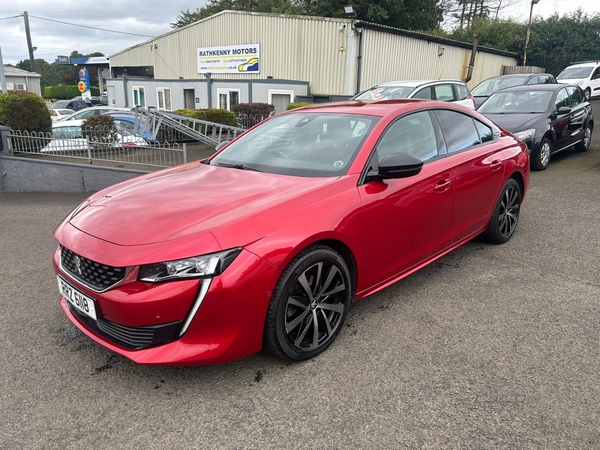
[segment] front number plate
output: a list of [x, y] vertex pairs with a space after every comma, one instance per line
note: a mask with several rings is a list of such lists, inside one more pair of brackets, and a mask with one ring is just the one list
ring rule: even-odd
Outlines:
[[59, 291], [67, 301], [82, 313], [96, 320], [97, 320], [95, 301], [77, 290], [65, 281], [59, 276], [57, 276]]

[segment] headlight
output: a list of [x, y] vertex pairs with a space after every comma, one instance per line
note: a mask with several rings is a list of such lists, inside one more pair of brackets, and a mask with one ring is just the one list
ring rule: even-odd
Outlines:
[[201, 256], [166, 262], [146, 265], [140, 267], [139, 277], [140, 281], [157, 282], [175, 279], [197, 278], [210, 277], [221, 274], [233, 261], [238, 256], [242, 249], [238, 248], [217, 253]]
[[533, 139], [535, 135], [535, 129], [529, 129], [525, 130], [513, 133], [517, 138], [523, 141], [532, 140], [534, 140]]

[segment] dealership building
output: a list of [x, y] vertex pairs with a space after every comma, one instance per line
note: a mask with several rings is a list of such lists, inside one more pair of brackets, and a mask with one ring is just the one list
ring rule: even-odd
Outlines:
[[333, 101], [347, 98], [376, 84], [395, 80], [434, 79], [470, 79], [468, 85], [472, 87], [483, 79], [500, 74], [503, 66], [516, 66], [517, 54], [478, 46], [473, 66], [469, 68], [473, 44], [351, 19], [315, 17], [234, 11], [224, 11], [205, 19], [148, 40], [109, 56], [110, 76], [106, 81], [109, 104], [122, 107], [139, 105], [169, 111], [185, 108], [229, 108], [236, 103], [262, 102], [274, 105], [279, 113], [292, 101]]

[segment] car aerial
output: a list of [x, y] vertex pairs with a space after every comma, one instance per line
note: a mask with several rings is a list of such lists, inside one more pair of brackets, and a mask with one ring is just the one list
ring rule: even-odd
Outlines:
[[473, 110], [449, 103], [409, 100], [373, 102], [352, 101], [313, 106], [276, 115], [237, 137], [209, 158], [131, 179], [94, 194], [67, 216], [54, 233], [59, 244], [53, 258], [63, 311], [82, 332], [101, 345], [138, 363], [172, 365], [224, 363], [266, 349], [281, 358], [298, 361], [314, 357], [329, 347], [341, 330], [351, 304], [394, 283], [483, 233], [492, 243], [504, 243], [514, 235], [529, 179], [529, 158], [525, 144]]
[[397, 81], [380, 84], [360, 93], [352, 98], [356, 100], [383, 100], [413, 98], [418, 99], [443, 101], [456, 103], [474, 109], [475, 107], [473, 98], [466, 84], [459, 80], [408, 80], [404, 81]]
[[119, 111], [124, 112], [130, 111], [130, 109], [126, 108], [113, 107], [105, 106], [92, 106], [80, 111], [62, 118], [58, 121], [82, 120], [94, 115], [98, 115], [110, 113]]
[[78, 152], [96, 149], [104, 149], [124, 147], [134, 147], [147, 145], [146, 141], [140, 137], [134, 135], [127, 130], [117, 125], [115, 127], [114, 133], [109, 134], [104, 130], [93, 132], [86, 140], [82, 128], [83, 120], [60, 121], [52, 124], [52, 139], [40, 151], [43, 153], [59, 153]]
[[590, 100], [592, 97], [600, 95], [600, 61], [592, 61], [586, 62], [576, 63], [564, 69], [557, 77], [557, 82], [565, 84], [577, 84], [583, 91], [587, 100]]
[[594, 123], [591, 104], [585, 99], [583, 91], [577, 86], [557, 84], [553, 85], [521, 86], [495, 92], [477, 110], [503, 128], [511, 132], [526, 143], [531, 153], [531, 167], [535, 170], [542, 170], [546, 169], [553, 154], [574, 147], [576, 151], [582, 152], [587, 151], [590, 145]]
[[51, 107], [54, 109], [70, 109], [74, 111], [78, 111], [91, 106], [91, 105], [82, 100], [59, 100]]
[[52, 108], [48, 111], [50, 111], [51, 118], [53, 122], [60, 120], [60, 119], [71, 115], [75, 113], [75, 111], [70, 109], [58, 109]]
[[493, 93], [499, 90], [511, 87], [525, 85], [550, 84], [556, 84], [557, 82], [553, 75], [544, 73], [526, 73], [522, 74], [511, 74], [498, 76], [486, 79], [480, 83], [471, 91], [474, 98], [476, 109]]

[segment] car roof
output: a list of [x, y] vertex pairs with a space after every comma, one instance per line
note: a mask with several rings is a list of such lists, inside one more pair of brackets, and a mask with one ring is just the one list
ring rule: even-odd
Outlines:
[[595, 67], [599, 65], [600, 65], [600, 61], [595, 61], [597, 62], [591, 61], [589, 62], [585, 62], [577, 63], [570, 65], [567, 67], [565, 68], [571, 68], [590, 67]]
[[448, 108], [463, 111], [467, 110], [467, 108], [454, 103], [428, 100], [414, 99], [396, 99], [394, 100], [382, 100], [378, 101], [362, 100], [351, 100], [340, 102], [323, 103], [308, 106], [281, 113], [282, 114], [292, 114], [298, 112], [320, 112], [336, 114], [345, 114], [368, 115], [383, 117], [391, 113], [408, 112], [415, 110], [424, 105], [433, 108]]
[[578, 87], [572, 84], [538, 84], [536, 85], [526, 85], [510, 87], [502, 89], [493, 93], [494, 94], [498, 93], [498, 94], [506, 92], [515, 91], [556, 91], [568, 86]]
[[52, 128], [70, 127], [74, 127], [81, 126], [84, 121], [85, 120], [71, 120], [69, 121], [62, 121], [53, 123]]
[[464, 84], [464, 82], [460, 80], [454, 79], [442, 79], [438, 80], [405, 80], [395, 81], [383, 83], [376, 85], [376, 87], [387, 86], [396, 86], [411, 87], [415, 88], [423, 85], [435, 83], [448, 83], [448, 82]]

